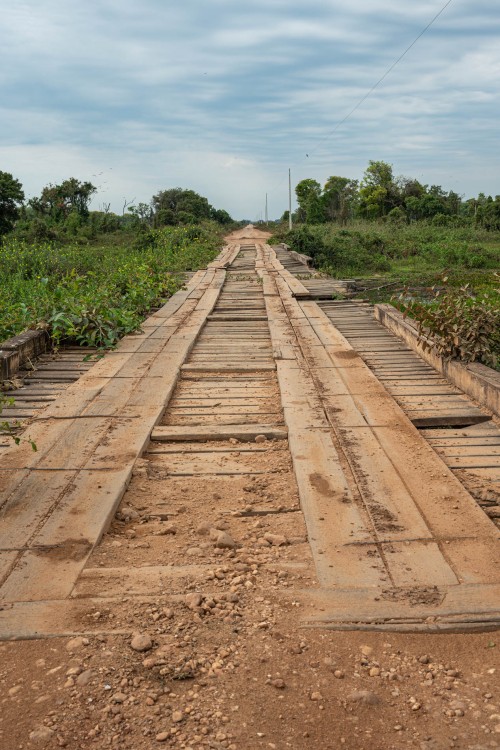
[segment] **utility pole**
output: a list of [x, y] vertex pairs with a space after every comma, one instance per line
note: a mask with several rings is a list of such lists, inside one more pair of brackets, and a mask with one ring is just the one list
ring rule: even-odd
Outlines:
[[268, 223], [268, 194], [266, 193], [265, 212], [265, 218], [266, 226]]
[[289, 230], [292, 230], [292, 196], [291, 177], [291, 169], [289, 169]]

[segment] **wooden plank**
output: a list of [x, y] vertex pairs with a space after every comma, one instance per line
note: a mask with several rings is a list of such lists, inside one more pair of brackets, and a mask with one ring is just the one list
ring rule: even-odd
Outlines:
[[275, 364], [262, 364], [258, 363], [247, 365], [242, 364], [236, 365], [223, 365], [225, 364], [211, 366], [203, 364], [190, 363], [182, 366], [183, 373], [194, 372], [248, 372], [273, 371], [277, 368]]
[[454, 411], [450, 410], [440, 414], [431, 415], [427, 412], [416, 411], [409, 412], [409, 417], [415, 426], [420, 427], [461, 426], [465, 426], [477, 424], [488, 420], [490, 418], [486, 415], [478, 414], [474, 414], [469, 411]]
[[497, 628], [500, 623], [500, 584], [464, 584], [457, 586], [452, 586], [436, 591], [434, 600], [428, 595], [433, 592], [423, 591], [420, 604], [417, 590], [412, 601], [411, 594], [406, 600], [396, 594], [391, 599], [391, 590], [386, 593], [367, 588], [336, 590], [321, 589], [315, 592], [308, 592], [308, 597], [315, 608], [306, 617], [308, 622], [325, 623], [363, 623], [370, 624], [372, 629], [377, 629], [375, 623], [393, 625], [394, 629], [400, 629], [406, 619], [413, 623], [409, 629], [419, 630], [418, 623], [425, 623], [425, 630], [438, 632], [446, 623], [450, 623], [460, 630], [463, 622], [476, 623], [476, 627], [480, 629], [487, 627]]
[[498, 437], [478, 437], [446, 438], [427, 438], [432, 446], [437, 450], [443, 450], [443, 452], [452, 451], [454, 448], [465, 447], [478, 450], [483, 446], [486, 450], [490, 445], [491, 447], [500, 446], [500, 436]]
[[226, 440], [233, 438], [240, 440], [254, 440], [259, 435], [264, 435], [267, 439], [280, 440], [287, 440], [287, 428], [267, 424], [241, 425], [235, 426], [224, 424], [219, 425], [201, 426], [194, 428], [179, 426], [158, 426], [152, 432], [151, 441], [174, 442], [193, 442], [213, 440]]
[[203, 408], [199, 406], [169, 406], [169, 415], [174, 419], [178, 416], [200, 416], [215, 415], [212, 410], [216, 409], [217, 416], [232, 415], [245, 415], [249, 416], [262, 413], [271, 414], [275, 414], [280, 413], [275, 409], [271, 408], [272, 404], [259, 404], [251, 405], [247, 403], [244, 405], [235, 405], [220, 403], [219, 405]]
[[[87, 411], [96, 410], [96, 416], [79, 419], [50, 419], [37, 426], [42, 448], [35, 457], [26, 455], [26, 450], [2, 452], [3, 466], [24, 462], [30, 470], [0, 471], [0, 483], [7, 491], [4, 497], [9, 498], [2, 511], [2, 537], [15, 546], [37, 545], [49, 547], [55, 544], [69, 551], [68, 555], [28, 550], [22, 554], [2, 588], [3, 596], [28, 599], [43, 596], [67, 596], [92, 547], [98, 540], [112, 517], [129, 481], [134, 461], [144, 448], [150, 432], [163, 410], [165, 400], [175, 385], [180, 367], [215, 304], [225, 272], [213, 270], [203, 275], [202, 293], [198, 301], [175, 301], [171, 307], [185, 324], [159, 351], [127, 354], [123, 352], [105, 364], [99, 362], [96, 366], [101, 372], [101, 378], [84, 376], [83, 383], [71, 390], [65, 406], [64, 398], [56, 405], [48, 407], [48, 413], [58, 408], [60, 414], [72, 409], [79, 394]], [[121, 412], [116, 422], [102, 416], [102, 410], [113, 407]], [[81, 555], [74, 555], [73, 544], [86, 547]], [[113, 381], [102, 377], [103, 372], [113, 373]], [[140, 413], [141, 419], [130, 419], [131, 412]], [[75, 432], [72, 440], [68, 427]], [[52, 565], [53, 576], [48, 575]]]
[[279, 426], [282, 422], [282, 414], [279, 412], [260, 412], [253, 415], [243, 414], [214, 414], [186, 416], [180, 415], [171, 416], [167, 414], [164, 420], [165, 425], [173, 425], [190, 427], [216, 425], [224, 424], [227, 425], [243, 425], [251, 423], [256, 424], [261, 423], [265, 420], [267, 424]]
[[463, 428], [458, 430], [436, 429], [422, 430], [421, 433], [429, 440], [445, 438], [462, 439], [467, 438], [500, 437], [500, 430], [492, 420], [483, 424], [469, 428]]
[[[334, 328], [321, 310], [314, 303], [304, 302], [299, 305], [308, 318], [309, 323], [332, 359], [333, 368], [319, 368], [315, 366], [317, 348], [310, 336], [303, 338], [304, 321], [294, 327], [300, 339], [302, 350], [323, 393], [323, 385], [336, 378], [342, 380], [347, 390], [351, 390], [353, 373], [356, 377], [355, 404], [370, 425], [365, 427], [341, 426], [342, 412], [338, 413], [340, 423], [336, 426], [341, 445], [345, 445], [353, 473], [363, 479], [357, 483], [363, 497], [368, 489], [367, 506], [371, 497], [382, 506], [382, 523], [385, 509], [389, 512], [389, 533], [398, 535], [400, 526], [410, 532], [415, 527], [415, 537], [441, 539], [467, 537], [472, 526], [477, 536], [485, 540], [497, 539], [498, 531], [437, 455], [395, 405], [389, 394], [378, 385], [372, 391], [373, 377], [363, 362], [361, 367], [349, 369], [344, 366], [345, 361], [356, 361], [357, 356], [343, 335]], [[456, 563], [456, 574], [465, 578], [474, 563], [464, 554]], [[422, 484], [422, 466], [434, 479], [428, 486]], [[413, 573], [417, 574], [425, 554], [414, 557]], [[283, 300], [288, 315], [293, 314], [291, 302]], [[404, 484], [403, 505], [399, 500], [399, 488]], [[384, 427], [373, 426], [386, 420], [389, 413], [389, 424]], [[366, 374], [366, 389], [359, 388]], [[388, 506], [384, 503], [387, 497], [394, 499]], [[447, 568], [446, 558], [442, 556], [443, 569]], [[429, 566], [429, 581], [432, 577], [432, 565]], [[376, 504], [371, 516], [376, 520]], [[396, 528], [390, 528], [392, 519]], [[486, 557], [481, 564], [488, 565]], [[401, 541], [412, 541], [407, 537]]]
[[183, 592], [186, 579], [198, 579], [205, 578], [209, 569], [209, 565], [189, 565], [179, 566], [163, 565], [134, 568], [126, 567], [98, 568], [88, 568], [83, 571], [72, 594], [73, 598], [104, 597], [120, 596], [124, 594], [135, 595], [172, 593], [172, 587], [179, 580]]
[[444, 455], [446, 459], [456, 457], [493, 457], [497, 456], [500, 457], [500, 440], [497, 440], [495, 444], [465, 445], [444, 446], [436, 445], [434, 442], [433, 446], [438, 452]]
[[175, 454], [159, 454], [151, 457], [151, 465], [168, 476], [226, 475], [247, 475], [263, 472], [262, 465], [262, 459], [250, 452], [240, 455], [236, 459], [223, 453]]

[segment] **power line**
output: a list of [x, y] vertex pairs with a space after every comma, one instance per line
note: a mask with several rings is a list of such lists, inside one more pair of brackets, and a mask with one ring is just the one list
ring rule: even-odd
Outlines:
[[453, 0], [448, 0], [445, 4], [413, 41], [405, 50], [385, 72], [382, 76], [358, 102], [344, 118], [338, 122], [332, 130], [328, 132], [315, 148], [308, 153], [306, 157], [318, 150], [322, 143], [335, 133], [369, 97], [380, 85], [428, 30], [443, 13]]

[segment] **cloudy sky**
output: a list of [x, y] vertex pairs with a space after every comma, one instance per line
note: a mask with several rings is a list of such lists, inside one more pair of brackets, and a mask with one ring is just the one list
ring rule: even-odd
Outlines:
[[343, 125], [334, 129], [442, 8], [446, 0], [253, 0], [247, 4], [232, 0], [92, 0], [16, 0], [3, 6], [0, 23], [0, 170], [11, 172], [23, 183], [27, 196], [38, 194], [44, 185], [74, 176], [100, 187], [93, 207], [108, 203], [120, 214], [125, 200], [148, 201], [157, 190], [177, 186], [194, 189], [237, 218], [260, 219], [268, 192], [270, 217], [278, 217], [287, 207], [289, 166], [294, 183], [308, 176], [323, 182], [331, 175], [361, 178], [369, 159], [389, 161], [396, 172], [464, 194], [500, 193], [500, 7], [497, 0], [455, 0], [375, 91]]

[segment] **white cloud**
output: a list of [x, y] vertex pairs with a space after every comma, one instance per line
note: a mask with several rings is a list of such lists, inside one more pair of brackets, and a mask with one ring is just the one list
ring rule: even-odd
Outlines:
[[160, 0], [97, 0], [89, 5], [70, 0], [20, 0], [3, 9], [0, 37], [0, 168], [13, 172], [33, 194], [46, 184], [74, 175], [84, 180], [107, 169], [101, 197], [121, 211], [124, 196], [146, 201], [156, 190], [175, 185], [193, 188], [237, 216], [254, 217], [267, 191], [274, 196], [278, 216], [286, 206], [286, 186], [282, 189], [282, 177], [291, 165], [297, 180], [309, 176], [324, 181], [332, 172], [360, 178], [369, 158], [392, 161], [396, 172], [423, 175], [424, 182], [461, 183], [464, 192], [500, 192], [495, 164], [498, 152], [500, 48], [497, 22], [500, 14], [492, 0], [455, 0], [384, 81], [341, 127], [332, 132], [441, 7], [433, 0], [409, 4], [394, 0], [312, 0], [305, 6], [301, 0], [254, 0], [251, 6], [236, 5], [233, 0], [186, 0], [181, 4], [166, 4]]

